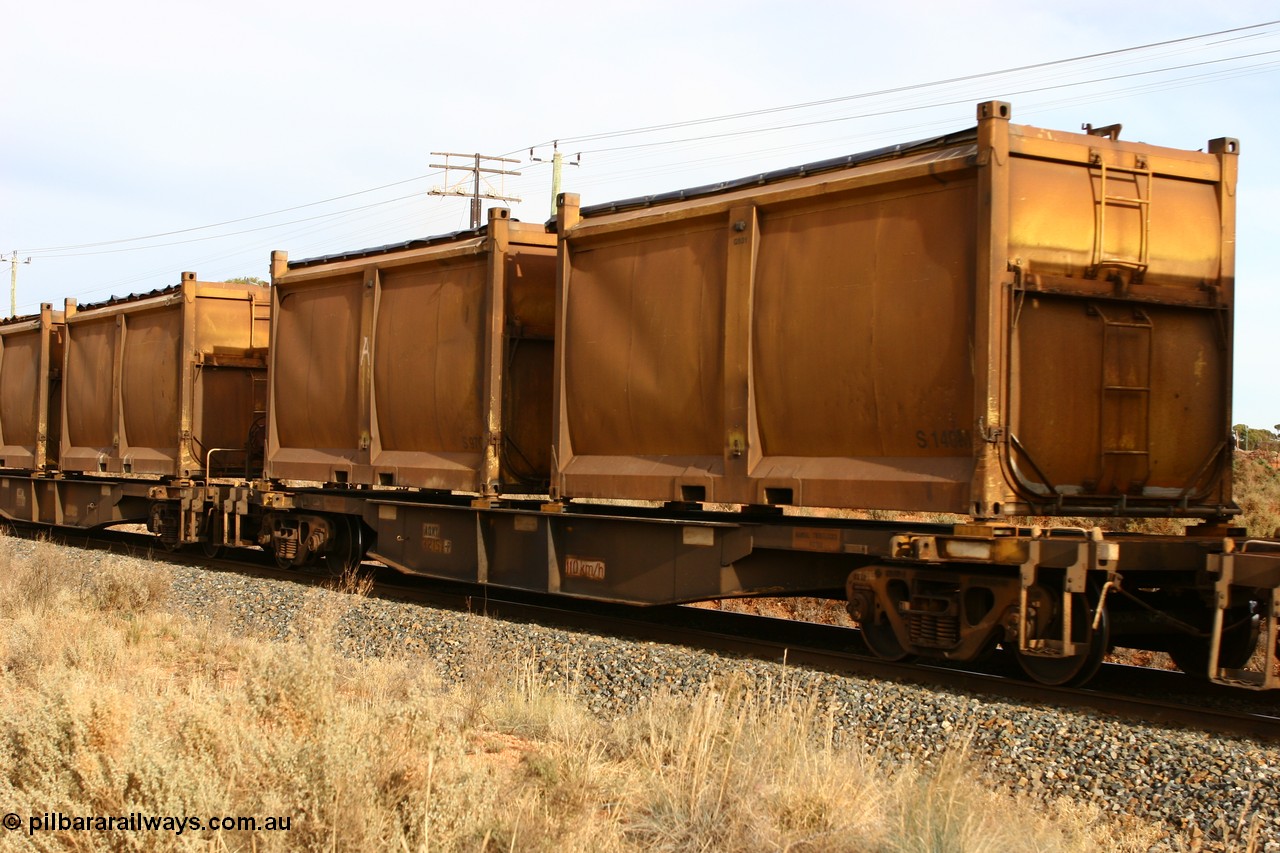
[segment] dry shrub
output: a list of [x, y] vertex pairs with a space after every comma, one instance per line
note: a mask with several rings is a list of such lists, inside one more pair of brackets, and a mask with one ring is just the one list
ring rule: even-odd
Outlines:
[[[280, 642], [233, 636], [217, 623], [189, 623], [152, 606], [164, 592], [131, 574], [132, 568], [103, 563], [101, 583], [68, 573], [65, 587], [35, 585], [25, 604], [0, 612], [7, 659], [26, 643], [33, 663], [0, 671], [0, 800], [19, 813], [288, 817], [288, 832], [140, 832], [40, 833], [18, 842], [36, 850], [166, 850], [176, 847], [225, 850], [811, 850], [1086, 850], [1113, 843], [1110, 824], [1039, 816], [1034, 805], [979, 788], [960, 755], [932, 774], [869, 756], [817, 701], [793, 685], [756, 684], [735, 676], [690, 695], [660, 694], [617, 718], [594, 712], [575, 695], [576, 677], [554, 686], [523, 657], [493, 655], [495, 632], [511, 628], [479, 617], [467, 617], [457, 638], [460, 669], [446, 680], [418, 659], [343, 657], [342, 633], [366, 601], [323, 591], [305, 593], [309, 603], [294, 641]], [[15, 572], [40, 572], [51, 556], [37, 548], [31, 568], [2, 557]]]
[[375, 584], [375, 578], [364, 570], [361, 565], [355, 566], [346, 566], [325, 584], [326, 588], [339, 592], [360, 597], [368, 597]]
[[[58, 608], [76, 587], [83, 576], [83, 571], [74, 563], [66, 558], [66, 554], [46, 541], [29, 542], [30, 552], [24, 555], [16, 555], [7, 547], [0, 551], [0, 614], [7, 615], [26, 610], [41, 614]], [[0, 542], [16, 541], [0, 536]]]
[[847, 850], [853, 840], [866, 849], [877, 849], [882, 843], [883, 788], [872, 765], [855, 749], [836, 747], [834, 722], [809, 699], [793, 692], [777, 704], [766, 703], [747, 681], [731, 679], [692, 698], [661, 694], [621, 727], [613, 746], [622, 762], [634, 765], [633, 816], [625, 826], [627, 840], [642, 849], [679, 850], [689, 849], [724, 850], [776, 849]]
[[1047, 804], [1027, 797], [989, 790], [971, 783], [976, 774], [970, 760], [967, 737], [962, 735], [942, 756], [937, 768], [926, 774], [915, 768], [905, 768], [893, 778], [891, 800], [894, 826], [889, 843], [880, 849], [904, 853], [923, 850], [988, 851], [1026, 851], [1030, 853], [1107, 850], [1116, 853], [1138, 853], [1150, 850], [1162, 834], [1157, 827], [1132, 822], [1121, 832], [1114, 818], [1106, 814], [1102, 807], [1063, 798]]
[[1236, 452], [1234, 459], [1234, 498], [1241, 508], [1241, 514], [1235, 522], [1246, 527], [1252, 537], [1273, 538], [1280, 529], [1280, 473], [1275, 464], [1276, 455], [1272, 453], [1259, 451], [1250, 453]]
[[[84, 607], [106, 614], [131, 616], [156, 608], [167, 595], [171, 582], [169, 573], [163, 565], [83, 551], [83, 560], [75, 559], [82, 554], [73, 549], [61, 548], [45, 540], [19, 543], [30, 550], [18, 557], [9, 546], [0, 551], [0, 614], [7, 615], [25, 611], [41, 614], [71, 606]], [[16, 548], [20, 541], [0, 537], [0, 542], [13, 542]]]
[[96, 610], [129, 616], [135, 616], [158, 607], [166, 600], [171, 584], [171, 574], [160, 565], [142, 563], [137, 560], [105, 560], [102, 565], [92, 572], [87, 572], [82, 576], [81, 588]]

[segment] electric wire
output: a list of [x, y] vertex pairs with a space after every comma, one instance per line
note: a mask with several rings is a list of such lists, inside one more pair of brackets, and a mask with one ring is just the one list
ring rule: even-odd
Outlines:
[[[931, 103], [925, 106], [906, 106], [832, 118], [759, 128], [752, 128], [674, 140], [665, 140], [596, 149], [584, 149], [579, 153], [586, 154], [642, 149], [672, 144], [678, 142], [697, 142], [760, 133], [776, 132], [833, 123], [888, 116], [922, 109], [960, 105], [968, 103], [969, 98]], [[1233, 57], [1152, 70], [1110, 76], [1100, 81], [1071, 82], [1004, 92], [1005, 97], [1028, 94], [1034, 94], [1064, 88], [1071, 88], [1096, 82], [1106, 82], [1204, 66], [1228, 61], [1280, 54], [1280, 50], [1272, 50], [1239, 57]]]
[[[1101, 59], [1113, 60], [1112, 66], [1144, 61], [1135, 54], [1173, 46], [1170, 56], [1191, 52], [1193, 43], [1224, 36], [1206, 47], [1256, 40], [1274, 34], [1260, 31], [1280, 24], [1279, 20], [1080, 56], [856, 94], [722, 115], [563, 138], [559, 143], [604, 140], [771, 115], [791, 111], [833, 106], [877, 97], [897, 99], [881, 108], [852, 115], [838, 114], [812, 120], [747, 128], [689, 137], [659, 140], [583, 150], [602, 166], [614, 161], [608, 155], [648, 148], [665, 148], [675, 154], [693, 152], [703, 143], [748, 136], [765, 137], [779, 132], [972, 103], [973, 95], [937, 100], [940, 93], [920, 104], [919, 94], [1020, 73], [1061, 69]], [[332, 203], [420, 181], [442, 174], [435, 172], [264, 213], [203, 225], [129, 238], [19, 250], [23, 254], [52, 259], [142, 251], [273, 231], [293, 225], [313, 223], [315, 229], [303, 233], [313, 234], [361, 219], [368, 211], [391, 210], [389, 206], [420, 198], [421, 192], [307, 217], [200, 237], [121, 248], [102, 248], [205, 231]], [[695, 170], [699, 164], [749, 159], [753, 154], [816, 149], [830, 144], [830, 140], [812, 140], [796, 144], [758, 148], [751, 152], [724, 153], [634, 169], [614, 169], [607, 178], [583, 181], [584, 185], [601, 186], [657, 171], [666, 174]], [[1032, 86], [1004, 92], [1005, 97], [1092, 86], [1265, 57], [1280, 53], [1270, 50], [1086, 79]], [[1209, 73], [1129, 87], [1120, 92], [1151, 91], [1195, 84], [1195, 80], [1215, 76]], [[1277, 63], [1264, 63], [1220, 71], [1222, 79], [1273, 70]], [[1081, 100], [1099, 101], [1123, 96], [1119, 93], [1095, 93], [1048, 103], [1077, 103]], [[1026, 115], [1051, 107], [1030, 103], [1019, 110]], [[508, 156], [553, 143], [517, 147]], [[929, 127], [955, 122], [942, 119], [915, 125]], [[406, 215], [381, 223], [385, 226], [412, 220]], [[874, 132], [873, 137], [902, 131], [901, 127]], [[516, 189], [533, 186], [531, 178], [515, 183]]]

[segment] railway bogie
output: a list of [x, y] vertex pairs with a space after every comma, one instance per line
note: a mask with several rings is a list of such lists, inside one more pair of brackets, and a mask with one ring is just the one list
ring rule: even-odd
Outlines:
[[[0, 324], [0, 514], [17, 521], [82, 528], [144, 522], [164, 547], [262, 548], [282, 567], [351, 571], [367, 558], [412, 574], [635, 605], [662, 605], [730, 597], [804, 594], [843, 600], [873, 655], [973, 661], [1003, 646], [1033, 679], [1050, 685], [1086, 682], [1112, 645], [1168, 651], [1182, 668], [1219, 682], [1274, 689], [1280, 602], [1280, 542], [1250, 540], [1231, 527], [1229, 417], [1236, 141], [1214, 140], [1205, 154], [1010, 125], [1008, 104], [987, 102], [974, 130], [737, 182], [587, 209], [567, 194], [554, 229], [515, 222], [500, 208], [481, 229], [305, 261], [273, 254], [270, 320], [260, 288], [184, 281], [171, 291]], [[1018, 525], [1020, 513], [1201, 518], [1181, 537]], [[851, 508], [956, 513], [976, 520], [957, 524], [861, 519]], [[795, 506], [840, 511], [820, 518]]]

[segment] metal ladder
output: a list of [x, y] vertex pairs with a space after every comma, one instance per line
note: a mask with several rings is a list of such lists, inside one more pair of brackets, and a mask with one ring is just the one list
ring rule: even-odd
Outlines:
[[[251, 301], [250, 343], [250, 347], [255, 349], [268, 347], [268, 342], [259, 339], [257, 333], [257, 321], [266, 319], [269, 331], [271, 315], [271, 301]], [[270, 333], [268, 330], [268, 340]]]
[[[1100, 170], [1100, 185], [1095, 207], [1095, 236], [1089, 277], [1096, 278], [1103, 269], [1119, 269], [1132, 271], [1132, 279], [1139, 282], [1149, 266], [1150, 211], [1153, 181], [1152, 171], [1146, 167], [1145, 159], [1139, 158], [1134, 168], [1109, 166], [1095, 152], [1093, 165]], [[1109, 207], [1137, 209], [1140, 219], [1138, 258], [1134, 259], [1106, 255], [1107, 237], [1107, 211]], [[1134, 187], [1137, 192], [1136, 196], [1120, 195], [1109, 191], [1108, 182], [1118, 181], [1117, 173], [1121, 176], [1131, 176]]]
[[1150, 469], [1150, 421], [1153, 326], [1150, 317], [1139, 308], [1128, 306], [1122, 309], [1128, 316], [1122, 319], [1107, 316], [1102, 307], [1095, 304], [1090, 307], [1103, 319], [1102, 388], [1102, 405], [1099, 441], [1102, 468], [1099, 486], [1109, 477], [1117, 478], [1113, 485], [1123, 494], [1147, 481]]

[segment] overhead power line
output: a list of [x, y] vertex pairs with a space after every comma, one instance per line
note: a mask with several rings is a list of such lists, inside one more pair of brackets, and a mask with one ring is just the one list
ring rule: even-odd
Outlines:
[[[897, 114], [925, 109], [969, 103], [969, 98], [933, 102], [837, 117], [718, 133], [603, 148], [583, 149], [583, 153], [598, 153], [654, 147], [671, 144], [693, 142], [793, 129]], [[1076, 87], [1093, 83], [1102, 83], [1218, 64], [1231, 61], [1279, 55], [1279, 49], [1257, 53], [1116, 75], [1085, 81], [1076, 81], [1001, 92], [1006, 96], [1029, 94]], [[1262, 63], [1262, 67], [1276, 63]]]
[[[1211, 45], [1254, 37], [1267, 28], [1280, 25], [1280, 19], [1260, 23], [1067, 58], [812, 101], [729, 114], [560, 138], [559, 144], [596, 141], [745, 119], [942, 87], [1080, 63], [1228, 36]], [[265, 218], [356, 197], [434, 177], [438, 172], [431, 173], [285, 208], [209, 224], [127, 238], [21, 250], [26, 254], [55, 258], [134, 251], [255, 233], [289, 225], [345, 215], [414, 197], [403, 196], [315, 216], [214, 235], [124, 248], [104, 248], [189, 234]], [[786, 130], [954, 105], [972, 100], [968, 98], [938, 101], [849, 115], [627, 145], [589, 149], [592, 154], [673, 145]], [[1027, 94], [1150, 75], [1274, 55], [1280, 51], [1266, 51], [1109, 76], [1090, 80], [1053, 84], [1008, 91], [1004, 95]], [[531, 146], [522, 146], [507, 153], [512, 154], [553, 144], [546, 142]]]
[[[560, 137], [559, 143], [578, 143], [740, 119], [877, 97], [978, 80], [1132, 53], [1230, 34], [1256, 30], [1280, 24], [1280, 20], [1266, 22], [1208, 33], [1062, 59], [1024, 65], [1001, 70], [985, 72], [813, 101], [716, 116], [571, 137]], [[550, 141], [532, 147], [545, 147]]]
[[[44, 258], [60, 258], [122, 253], [212, 240], [270, 230], [289, 225], [320, 220], [368, 209], [414, 197], [418, 194], [413, 194], [329, 213], [231, 232], [149, 245], [81, 252], [70, 251], [64, 254], [43, 255]], [[108, 245], [130, 242], [150, 238], [134, 238], [127, 240], [122, 240], [96, 244], [85, 244], [86, 247]], [[242, 218], [232, 222], [241, 222], [273, 214], [261, 214], [256, 216]], [[175, 235], [204, 229], [190, 228], [170, 233]], [[289, 209], [295, 210], [321, 203], [317, 202]], [[338, 198], [350, 197], [361, 193], [353, 193]]]
[[[28, 252], [37, 253], [76, 250], [165, 237], [225, 226], [295, 211], [378, 191], [432, 177], [435, 173], [402, 180], [321, 200], [263, 213], [205, 225], [135, 237], [89, 243], [29, 249]], [[352, 208], [358, 210], [363, 208]]]

